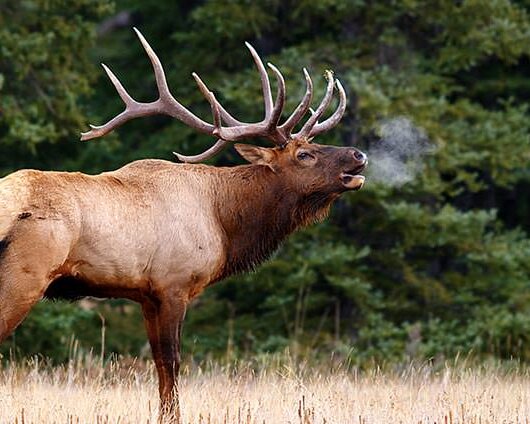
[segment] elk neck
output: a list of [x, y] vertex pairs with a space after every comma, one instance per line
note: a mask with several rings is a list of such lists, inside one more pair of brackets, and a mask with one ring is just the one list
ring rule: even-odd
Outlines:
[[300, 194], [295, 187], [289, 185], [282, 177], [282, 173], [275, 173], [265, 166], [255, 165], [245, 165], [226, 169], [220, 174], [222, 189], [216, 191], [216, 209], [218, 210], [220, 222], [226, 235], [226, 248], [227, 260], [219, 279], [238, 273], [253, 269], [272, 255], [286, 238], [297, 229], [323, 219], [327, 216], [330, 205], [337, 196], [316, 192], [306, 195]]

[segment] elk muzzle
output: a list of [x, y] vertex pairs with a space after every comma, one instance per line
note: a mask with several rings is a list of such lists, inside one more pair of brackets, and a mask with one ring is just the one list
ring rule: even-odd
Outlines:
[[348, 167], [341, 172], [339, 177], [343, 185], [346, 190], [357, 190], [361, 189], [364, 184], [365, 180], [364, 176], [359, 174], [364, 170], [368, 162], [367, 156], [362, 152], [354, 148], [350, 148], [348, 153], [351, 157], [351, 168], [349, 164]]

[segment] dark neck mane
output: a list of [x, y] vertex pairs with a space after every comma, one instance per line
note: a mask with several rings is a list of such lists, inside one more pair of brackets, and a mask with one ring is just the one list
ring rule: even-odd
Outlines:
[[288, 187], [282, 179], [281, 174], [274, 174], [268, 167], [252, 165], [231, 168], [220, 174], [222, 187], [216, 194], [219, 217], [226, 235], [227, 260], [220, 279], [236, 273], [251, 270], [271, 256], [288, 236], [297, 229], [323, 219], [327, 214], [332, 201], [336, 196], [320, 193], [315, 193], [304, 197]]

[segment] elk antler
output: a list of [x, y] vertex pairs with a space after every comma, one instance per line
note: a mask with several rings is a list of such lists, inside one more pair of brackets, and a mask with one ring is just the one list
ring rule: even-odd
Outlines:
[[[196, 73], [192, 74], [203, 94], [211, 106], [214, 124], [210, 124], [195, 115], [175, 99], [169, 90], [162, 65], [156, 54], [138, 29], [134, 29], [150, 59], [154, 70], [159, 97], [156, 101], [144, 103], [134, 100], [127, 92], [116, 76], [106, 65], [102, 65], [125, 105], [125, 110], [102, 126], [91, 126], [91, 130], [81, 134], [81, 140], [88, 140], [103, 136], [128, 121], [137, 117], [161, 114], [168, 115], [203, 133], [218, 137], [217, 142], [203, 153], [193, 156], [174, 154], [183, 162], [200, 162], [216, 154], [230, 142], [253, 137], [263, 137], [282, 147], [294, 138], [311, 138], [334, 127], [340, 120], [346, 108], [346, 97], [343, 87], [337, 79], [336, 83], [340, 99], [338, 108], [328, 119], [319, 124], [318, 120], [330, 104], [335, 84], [331, 71], [325, 71], [328, 82], [326, 93], [321, 103], [299, 132], [291, 134], [293, 130], [310, 108], [313, 90], [312, 80], [304, 67], [303, 71], [307, 86], [306, 91], [300, 103], [291, 115], [282, 125], [278, 125], [285, 102], [285, 84], [283, 76], [277, 68], [269, 62], [268, 66], [276, 76], [278, 88], [275, 101], [273, 101], [270, 83], [266, 69], [254, 48], [249, 43], [245, 44], [250, 51], [260, 75], [264, 100], [265, 118], [259, 123], [245, 123], [233, 118], [216, 99], [214, 95]], [[222, 126], [225, 121], [229, 126]]]

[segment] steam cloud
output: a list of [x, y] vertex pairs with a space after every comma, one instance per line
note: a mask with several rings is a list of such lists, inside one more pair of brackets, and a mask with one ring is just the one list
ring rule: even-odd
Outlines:
[[369, 181], [394, 187], [399, 187], [413, 180], [417, 174], [424, 169], [424, 158], [427, 154], [431, 154], [435, 151], [424, 130], [415, 126], [410, 119], [402, 117], [383, 121], [378, 131], [380, 139], [368, 150], [369, 165], [367, 170]]

